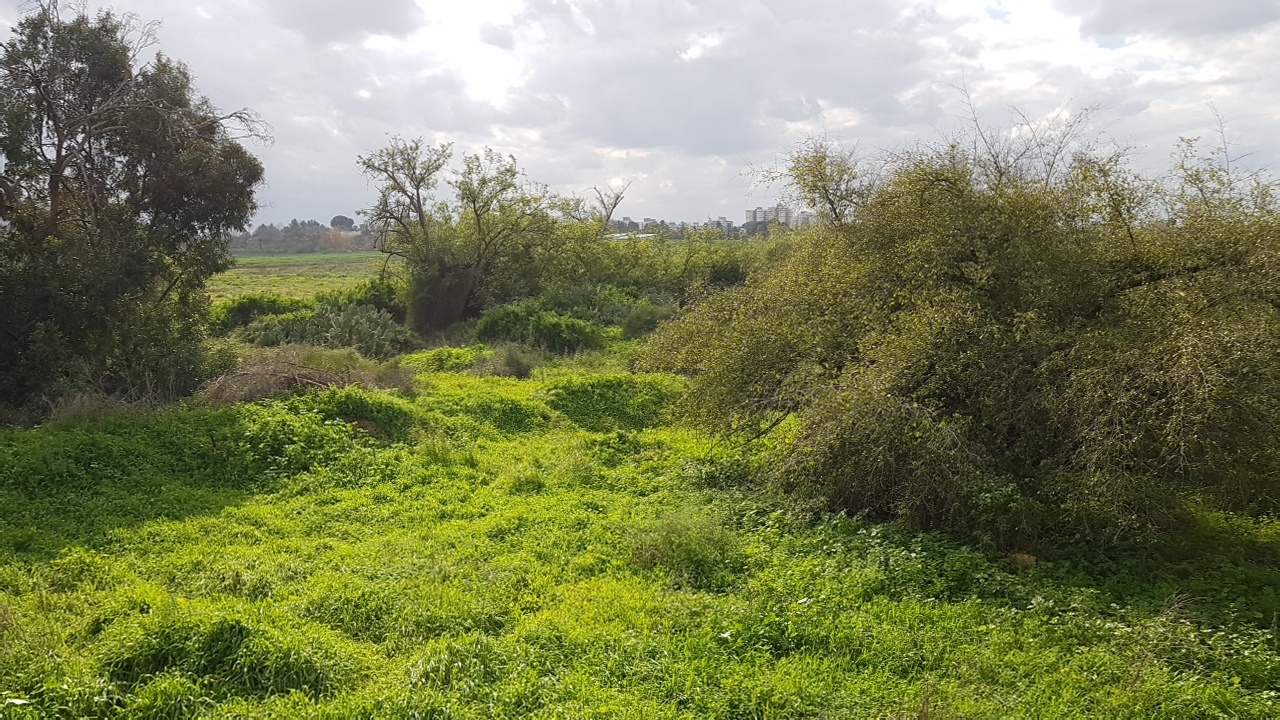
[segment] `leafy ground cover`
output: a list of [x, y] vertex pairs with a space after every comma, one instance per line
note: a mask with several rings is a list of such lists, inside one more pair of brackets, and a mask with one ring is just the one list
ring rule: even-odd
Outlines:
[[207, 288], [212, 299], [216, 302], [251, 293], [270, 292], [289, 297], [309, 299], [318, 293], [346, 290], [376, 275], [386, 257], [383, 253], [371, 251], [358, 252], [289, 254], [253, 255], [239, 256], [233, 269], [210, 278]]
[[719, 717], [1265, 717], [1277, 714], [1280, 661], [1275, 625], [1280, 606], [1280, 526], [1268, 521], [1206, 515], [1200, 536], [1165, 546], [1043, 549], [1038, 563], [837, 515], [753, 485], [753, 469], [764, 460], [670, 423], [663, 408], [680, 381], [623, 372], [626, 347], [555, 362], [526, 379], [423, 372], [416, 397], [349, 388], [210, 409], [193, 406], [0, 434], [0, 713], [6, 717]]

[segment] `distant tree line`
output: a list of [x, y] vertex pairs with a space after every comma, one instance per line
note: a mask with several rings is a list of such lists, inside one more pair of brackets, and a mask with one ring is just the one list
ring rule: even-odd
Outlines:
[[312, 219], [300, 221], [295, 219], [279, 227], [273, 224], [260, 224], [254, 231], [238, 234], [230, 239], [230, 248], [238, 252], [273, 253], [339, 252], [374, 249], [372, 234], [357, 226], [352, 218], [337, 214], [326, 226]]

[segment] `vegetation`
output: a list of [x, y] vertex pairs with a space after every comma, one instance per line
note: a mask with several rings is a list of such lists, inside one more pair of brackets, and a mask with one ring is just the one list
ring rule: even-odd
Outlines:
[[367, 252], [238, 256], [233, 267], [210, 278], [207, 287], [209, 295], [216, 302], [231, 300], [241, 295], [262, 292], [270, 292], [292, 298], [309, 299], [320, 293], [345, 291], [365, 282], [379, 273], [386, 256], [371, 251]]
[[384, 254], [248, 258], [230, 275], [227, 237], [248, 219], [261, 169], [231, 134], [246, 114], [220, 115], [195, 93], [185, 69], [163, 57], [138, 69], [130, 18], [60, 14], [55, 3], [37, 3], [0, 51], [0, 123], [5, 124], [0, 293], [11, 312], [0, 325], [0, 407], [29, 427], [0, 429], [0, 715], [7, 717], [1117, 717], [1273, 717], [1280, 713], [1280, 526], [1275, 507], [1280, 466], [1280, 217], [1272, 184], [1186, 146], [1169, 176], [1149, 180], [1080, 138], [1084, 120], [974, 133], [940, 147], [917, 147], [869, 164], [821, 139], [801, 145], [783, 171], [796, 198], [824, 216], [821, 227], [738, 241], [708, 231], [609, 236], [624, 191], [595, 191], [596, 204], [553, 196], [523, 177], [513, 159], [485, 151], [450, 171], [451, 148], [398, 139], [358, 162], [381, 190], [360, 237], [351, 217], [291, 224], [281, 237], [376, 238]]
[[305, 299], [287, 297], [276, 293], [250, 293], [215, 305], [210, 314], [210, 328], [216, 332], [226, 333], [237, 328], [245, 327], [258, 318], [308, 310], [314, 307], [313, 303]]
[[254, 320], [235, 333], [236, 338], [255, 345], [270, 347], [288, 344], [307, 344], [335, 348], [354, 348], [367, 357], [385, 359], [409, 350], [416, 344], [416, 335], [395, 321], [392, 315], [371, 305], [348, 303], [322, 303], [317, 309], [267, 315]]
[[272, 224], [261, 224], [251, 233], [246, 232], [230, 238], [230, 247], [240, 253], [321, 253], [367, 251], [374, 249], [372, 236], [363, 229], [357, 230], [353, 219], [339, 214], [331, 219], [328, 227], [315, 220], [293, 220], [279, 227]]
[[449, 144], [428, 148], [419, 140], [407, 141], [395, 137], [387, 147], [359, 160], [360, 169], [381, 189], [376, 204], [364, 213], [383, 250], [403, 258], [410, 278], [410, 324], [422, 335], [443, 330], [467, 317], [486, 296], [507, 295], [524, 289], [519, 274], [541, 243], [554, 233], [551, 197], [542, 189], [528, 184], [512, 158], [487, 150], [481, 155], [464, 156], [461, 169], [454, 172], [448, 183], [455, 194], [453, 201], [437, 200], [433, 194], [453, 154]]
[[359, 389], [326, 390], [211, 409], [174, 409], [0, 434], [0, 688], [6, 716], [519, 716], [750, 717], [935, 715], [977, 717], [1273, 715], [1280, 662], [1272, 621], [1280, 607], [1280, 536], [1274, 523], [1206, 515], [1194, 541], [1108, 553], [1066, 546], [1029, 567], [934, 536], [824, 513], [752, 484], [753, 459], [661, 421], [662, 400], [680, 385], [673, 377], [633, 378], [615, 368], [598, 375], [566, 363], [529, 382], [445, 373], [423, 375], [417, 398]]
[[194, 88], [188, 69], [161, 54], [148, 64], [135, 68], [135, 58], [153, 40], [146, 30], [135, 31], [133, 22], [105, 11], [92, 18], [82, 11], [64, 14], [56, 3], [39, 3], [22, 19], [0, 51], [0, 148], [5, 160], [0, 185], [0, 336], [0, 396], [13, 406], [33, 405], [69, 386], [88, 386], [116, 395], [175, 397], [198, 385], [205, 279], [230, 265], [225, 233], [245, 226], [256, 208], [252, 192], [262, 178], [262, 166], [236, 141], [240, 134], [257, 132], [253, 117], [243, 112], [221, 114]]
[[805, 145], [792, 160], [788, 173], [799, 195], [826, 214], [827, 225], [801, 239], [798, 252], [775, 270], [708, 298], [661, 331], [646, 352], [644, 366], [691, 376], [684, 410], [718, 431], [752, 437], [773, 429], [787, 436], [775, 472], [787, 483], [820, 491], [836, 507], [918, 527], [972, 531], [1014, 548], [1077, 532], [1108, 536], [1169, 527], [1184, 519], [1188, 501], [1251, 512], [1274, 511], [1280, 457], [1280, 209], [1270, 180], [1233, 174], [1218, 156], [1203, 156], [1188, 142], [1169, 175], [1151, 181], [1129, 169], [1123, 156], [1080, 145], [1074, 124], [999, 134], [978, 128], [970, 138], [895, 154], [873, 172], [830, 144]]

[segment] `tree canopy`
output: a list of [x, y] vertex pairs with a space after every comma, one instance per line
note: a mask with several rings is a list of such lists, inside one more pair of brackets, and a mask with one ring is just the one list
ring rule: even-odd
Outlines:
[[63, 11], [55, 1], [36, 4], [0, 48], [0, 148], [5, 162], [0, 183], [0, 302], [7, 310], [0, 322], [0, 396], [20, 405], [65, 382], [88, 381], [106, 391], [132, 393], [175, 392], [195, 381], [203, 281], [230, 264], [226, 233], [245, 227], [255, 210], [254, 189], [264, 177], [260, 163], [236, 140], [262, 131], [247, 111], [222, 113], [196, 91], [187, 67], [159, 53], [144, 63], [144, 55], [154, 42], [153, 27], [110, 12]]

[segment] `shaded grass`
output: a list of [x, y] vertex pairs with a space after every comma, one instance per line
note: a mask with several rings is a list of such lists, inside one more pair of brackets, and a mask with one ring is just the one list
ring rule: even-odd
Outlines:
[[[1200, 535], [1166, 547], [1065, 548], [1028, 569], [943, 538], [831, 515], [750, 484], [752, 459], [662, 421], [642, 385], [618, 381], [616, 363], [579, 358], [541, 371], [534, 381], [425, 372], [413, 400], [353, 388], [209, 411], [181, 410], [0, 435], [5, 472], [0, 478], [0, 533], [48, 533], [48, 542], [0, 555], [0, 700], [6, 716], [421, 717], [1133, 717], [1274, 716], [1280, 659], [1273, 623], [1280, 577], [1276, 522], [1206, 515]], [[581, 392], [569, 408], [582, 417], [625, 419], [588, 428], [554, 407], [555, 387], [595, 387], [574, 363], [607, 365], [603, 392]], [[183, 503], [163, 501], [168, 486], [184, 488]], [[356, 424], [363, 419], [386, 427], [377, 435]]]

